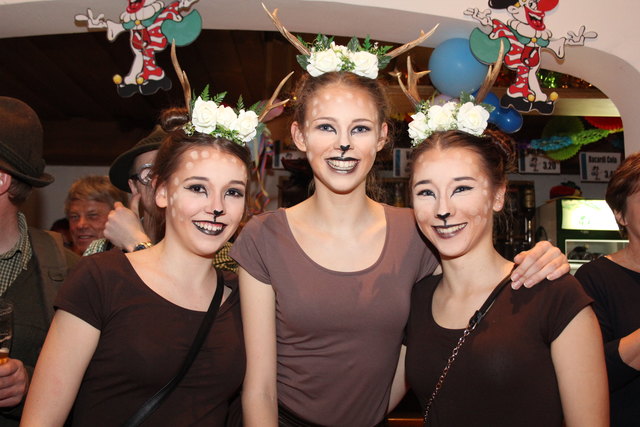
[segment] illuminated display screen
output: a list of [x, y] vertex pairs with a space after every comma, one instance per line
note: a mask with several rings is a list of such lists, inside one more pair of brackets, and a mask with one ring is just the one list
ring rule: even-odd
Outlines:
[[562, 229], [575, 230], [595, 230], [616, 231], [619, 229], [612, 211], [607, 204], [605, 200], [581, 200], [567, 199], [561, 201], [562, 205]]

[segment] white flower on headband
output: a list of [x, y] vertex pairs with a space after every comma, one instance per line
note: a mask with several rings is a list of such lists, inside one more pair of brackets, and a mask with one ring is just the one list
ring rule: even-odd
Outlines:
[[255, 111], [247, 110], [249, 111], [240, 110], [236, 123], [235, 129], [238, 133], [240, 137], [243, 141], [250, 141], [256, 136], [257, 132], [257, 128], [259, 123], [258, 116]]
[[218, 107], [214, 101], [205, 101], [200, 97], [198, 97], [195, 102], [192, 117], [192, 122], [196, 131], [203, 133], [210, 133], [214, 131], [217, 125]]
[[414, 141], [422, 141], [428, 137], [431, 132], [428, 128], [427, 123], [427, 118], [425, 114], [421, 112], [418, 112], [411, 116], [412, 120], [408, 126], [409, 130], [408, 131], [410, 138]]
[[191, 121], [183, 126], [183, 130], [188, 135], [198, 132], [216, 137], [225, 138], [243, 146], [257, 135], [261, 124], [257, 112], [258, 102], [245, 111], [241, 96], [238, 102], [237, 109], [220, 104], [227, 92], [215, 95], [211, 100], [208, 85], [193, 103], [191, 109]]
[[330, 38], [323, 35], [318, 35], [312, 44], [308, 44], [300, 41], [310, 48], [310, 55], [298, 55], [297, 59], [300, 64], [311, 76], [316, 77], [328, 72], [347, 71], [368, 78], [376, 78], [379, 70], [387, 65], [392, 57], [386, 55], [391, 46], [380, 47], [376, 42], [372, 44], [368, 36], [361, 45], [356, 37], [352, 38], [347, 46], [338, 45]]
[[411, 115], [413, 120], [409, 123], [409, 136], [412, 140], [412, 145], [416, 146], [426, 139], [435, 132], [453, 130], [458, 130], [478, 136], [482, 135], [487, 126], [490, 113], [495, 107], [488, 104], [476, 104], [473, 96], [463, 93], [460, 97], [461, 102], [450, 101], [442, 105], [430, 105], [429, 102], [422, 102], [418, 105], [416, 114]]
[[369, 52], [365, 51], [359, 51], [357, 52], [350, 52], [349, 58], [350, 58], [354, 65], [353, 72], [358, 75], [369, 78], [373, 79], [377, 78], [378, 74], [378, 60], [377, 56]]
[[471, 102], [467, 102], [459, 108], [457, 116], [457, 129], [478, 136], [484, 132], [488, 122], [490, 114], [487, 110], [480, 105], [477, 105]]
[[317, 77], [325, 73], [339, 71], [342, 65], [342, 54], [331, 49], [311, 52], [306, 69], [312, 77]]
[[219, 125], [227, 129], [232, 130], [234, 129], [235, 122], [237, 121], [237, 115], [233, 108], [227, 106], [219, 105], [218, 108], [218, 116], [217, 120]]
[[448, 102], [443, 105], [436, 105], [430, 106], [427, 112], [427, 122], [428, 128], [432, 131], [440, 131], [452, 129], [456, 120], [454, 116], [457, 106], [458, 105], [452, 102]]

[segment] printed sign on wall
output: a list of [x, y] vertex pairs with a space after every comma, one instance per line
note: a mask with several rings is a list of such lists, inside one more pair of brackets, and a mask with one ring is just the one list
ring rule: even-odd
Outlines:
[[556, 161], [545, 156], [532, 153], [528, 153], [520, 152], [519, 159], [519, 173], [536, 174], [560, 174], [560, 162]]
[[582, 182], [608, 182], [614, 170], [620, 165], [622, 156], [621, 153], [587, 152], [580, 152], [580, 173]]

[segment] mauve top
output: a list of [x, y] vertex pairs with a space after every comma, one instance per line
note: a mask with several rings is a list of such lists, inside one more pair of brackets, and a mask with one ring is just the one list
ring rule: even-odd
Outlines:
[[260, 281], [273, 286], [276, 297], [277, 389], [279, 402], [294, 413], [312, 423], [329, 426], [369, 427], [381, 421], [386, 413], [391, 385], [409, 312], [411, 288], [418, 280], [434, 271], [438, 262], [418, 232], [411, 209], [384, 206], [387, 226], [384, 246], [378, 260], [368, 268], [355, 272], [332, 271], [317, 264], [305, 254], [295, 239], [289, 226], [284, 209], [255, 216], [245, 227], [232, 247], [231, 255], [247, 272]]

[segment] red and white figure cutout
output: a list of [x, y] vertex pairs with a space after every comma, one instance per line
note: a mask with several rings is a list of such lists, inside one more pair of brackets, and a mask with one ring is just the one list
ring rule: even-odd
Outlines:
[[202, 19], [197, 10], [190, 10], [191, 5], [198, 0], [180, 0], [174, 1], [165, 6], [164, 2], [157, 0], [128, 0], [126, 9], [121, 14], [118, 21], [108, 19], [102, 14], [95, 15], [91, 9], [87, 9], [86, 15], [79, 14], [74, 17], [77, 22], [86, 22], [88, 29], [106, 29], [108, 40], [113, 41], [123, 32], [128, 32], [130, 36], [130, 46], [134, 56], [133, 62], [128, 74], [123, 77], [116, 73], [113, 78], [118, 94], [123, 97], [130, 97], [137, 93], [144, 95], [150, 95], [156, 93], [159, 89], [167, 90], [171, 89], [172, 84], [162, 68], [157, 65], [155, 56], [157, 52], [163, 51], [174, 39], [177, 46], [185, 46], [194, 41], [200, 33], [202, 26]]
[[[500, 101], [501, 106], [505, 108], [512, 106], [518, 111], [525, 112], [536, 110], [543, 114], [552, 114], [558, 94], [554, 92], [547, 96], [541, 89], [536, 74], [540, 68], [541, 61], [540, 54], [542, 49], [549, 49], [557, 58], [564, 58], [565, 46], [583, 46], [586, 40], [597, 38], [597, 32], [587, 31], [583, 24], [577, 32], [569, 31], [566, 36], [553, 39], [551, 30], [547, 29], [544, 19], [546, 14], [558, 6], [560, 0], [489, 0], [488, 4], [491, 9], [481, 11], [476, 8], [469, 8], [464, 13], [480, 23], [488, 33], [478, 28], [474, 29], [470, 37], [470, 49], [479, 61], [487, 63], [495, 62], [501, 39], [505, 45], [504, 63], [507, 68], [516, 72], [516, 78]], [[506, 23], [491, 16], [492, 10], [506, 10], [510, 17]]]

